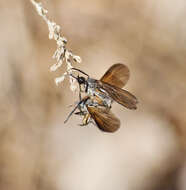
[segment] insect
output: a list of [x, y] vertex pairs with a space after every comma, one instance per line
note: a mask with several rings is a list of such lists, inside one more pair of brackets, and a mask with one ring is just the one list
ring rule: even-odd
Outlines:
[[[109, 68], [100, 80], [97, 80], [89, 77], [89, 75], [79, 69], [73, 68], [72, 69], [81, 73], [87, 77], [80, 76], [78, 75], [77, 77], [72, 75], [72, 77], [76, 78], [80, 89], [79, 93], [79, 97], [80, 101], [65, 121], [66, 122], [74, 112], [78, 109], [80, 110], [75, 114], [84, 115], [83, 121], [83, 125], [87, 125], [92, 118], [95, 123], [100, 130], [107, 132], [113, 132], [117, 130], [120, 126], [120, 122], [118, 118], [110, 111], [113, 101], [114, 101], [129, 109], [137, 109], [136, 105], [138, 102], [137, 98], [134, 95], [127, 91], [122, 89], [128, 81], [130, 75], [128, 67], [122, 63], [115, 64]], [[82, 100], [81, 95], [83, 91], [86, 95]]]

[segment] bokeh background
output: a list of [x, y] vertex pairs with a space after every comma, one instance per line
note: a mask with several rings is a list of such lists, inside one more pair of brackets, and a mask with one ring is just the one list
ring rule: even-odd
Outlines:
[[186, 0], [175, 1], [171, 0], [89, 0], [43, 0], [43, 4], [49, 11], [49, 17], [62, 26], [63, 35], [68, 39], [68, 48], [72, 49], [74, 53], [82, 57], [83, 62], [75, 66], [90, 74], [93, 78], [100, 78], [111, 65], [118, 62], [124, 63], [130, 68], [131, 76], [129, 81], [125, 88], [137, 96], [140, 102], [137, 111], [130, 111], [114, 103], [113, 111], [120, 119], [122, 124], [120, 130], [112, 134], [103, 133], [93, 125], [82, 127], [78, 125], [82, 120], [77, 116], [73, 116], [65, 126], [63, 122], [70, 111], [69, 105], [74, 103], [78, 96], [70, 91], [68, 80], [56, 87], [54, 83], [54, 78], [61, 75], [65, 70], [65, 66], [53, 74], [49, 70], [50, 66], [56, 62], [51, 58], [56, 48], [55, 42], [48, 39], [48, 29], [42, 18], [38, 16], [29, 0], [18, 0], [14, 1], [0, 0], [0, 7], [0, 108], [0, 190], [7, 190], [133, 190], [186, 190], [186, 166], [185, 162], [186, 132], [186, 19]]

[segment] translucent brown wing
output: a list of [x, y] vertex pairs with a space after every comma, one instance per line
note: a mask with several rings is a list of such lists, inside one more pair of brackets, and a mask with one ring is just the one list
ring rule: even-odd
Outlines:
[[109, 109], [104, 108], [100, 108], [87, 106], [88, 111], [90, 114], [92, 118], [93, 118], [99, 129], [105, 132], [115, 132], [120, 126], [120, 120], [114, 116], [115, 115], [111, 113]]
[[136, 105], [138, 102], [137, 98], [129, 92], [120, 88], [117, 87], [104, 82], [98, 81], [98, 87], [100, 91], [101, 89], [105, 90], [108, 94], [113, 100], [129, 109], [137, 109], [137, 106]]
[[100, 80], [107, 83], [120, 88], [123, 88], [125, 84], [126, 84], [129, 78], [129, 74], [130, 75], [128, 67], [126, 65], [119, 63], [117, 64], [115, 64], [110, 67], [103, 76]]

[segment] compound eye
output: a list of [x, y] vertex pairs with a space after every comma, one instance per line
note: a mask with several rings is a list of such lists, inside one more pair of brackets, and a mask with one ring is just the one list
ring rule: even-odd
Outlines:
[[83, 77], [79, 77], [78, 81], [80, 85], [81, 84], [84, 84], [85, 82], [85, 78]]

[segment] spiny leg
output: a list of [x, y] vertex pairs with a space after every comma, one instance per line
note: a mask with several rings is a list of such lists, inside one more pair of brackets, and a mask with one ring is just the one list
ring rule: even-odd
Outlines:
[[70, 113], [64, 122], [65, 124], [67, 122], [72, 115], [76, 110], [76, 109], [80, 108], [80, 106], [83, 102], [85, 105], [85, 102], [90, 98], [87, 96], [85, 97], [80, 101], [79, 102], [75, 107]]
[[82, 123], [81, 125], [80, 123], [80, 126], [84, 126], [88, 124], [91, 116], [89, 113], [86, 113], [84, 116]]
[[64, 122], [65, 124], [67, 122], [72, 115], [76, 110], [78, 107], [79, 109], [80, 104], [84, 101], [86, 100], [83, 100], [85, 99], [81, 100], [71, 112], [68, 116]]

